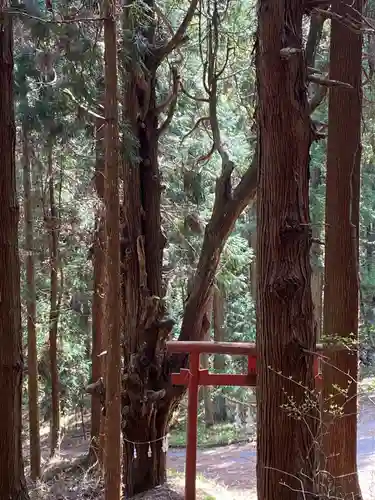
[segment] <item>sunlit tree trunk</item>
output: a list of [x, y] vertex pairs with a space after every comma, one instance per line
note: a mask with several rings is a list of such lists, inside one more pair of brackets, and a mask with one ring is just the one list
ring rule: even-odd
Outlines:
[[302, 32], [303, 4], [300, 0], [260, 0], [259, 5], [259, 44], [257, 66], [258, 75], [260, 151], [257, 202], [257, 341], [257, 387], [261, 396], [257, 400], [257, 475], [258, 497], [263, 500], [295, 500], [303, 485], [309, 492], [314, 488], [310, 481], [315, 466], [314, 425], [308, 411], [304, 419], [293, 418], [282, 407], [291, 397], [299, 409], [305, 401], [305, 392], [314, 389], [313, 360], [311, 353], [315, 347], [313, 308], [311, 289], [309, 195], [309, 151], [312, 138], [306, 89], [307, 66], [304, 57]]
[[[343, 494], [345, 498], [360, 498], [360, 490], [357, 473], [357, 403], [358, 353], [356, 345], [358, 338], [359, 273], [358, 264], [359, 226], [359, 201], [360, 181], [362, 92], [361, 83], [362, 36], [336, 21], [331, 20], [330, 78], [348, 83], [354, 88], [331, 88], [330, 93], [328, 117], [329, 119], [327, 153], [326, 206], [325, 278], [324, 299], [324, 335], [345, 343], [352, 344], [352, 348], [330, 353], [330, 361], [323, 364], [323, 375], [324, 385], [323, 398], [325, 423], [328, 427], [323, 440], [324, 463], [322, 467], [336, 480], [336, 495]], [[357, 18], [360, 26], [362, 20], [354, 11], [362, 12], [363, 0], [347, 1], [332, 4], [332, 10], [339, 16], [350, 15]], [[344, 410], [341, 417], [330, 409], [334, 403]]]
[[104, 4], [104, 40], [105, 80], [105, 116], [106, 120], [105, 131], [105, 194], [107, 255], [106, 320], [108, 336], [106, 390], [106, 409], [105, 478], [105, 500], [119, 500], [121, 489], [121, 405], [120, 401], [121, 383], [121, 357], [120, 334], [121, 303], [120, 284], [120, 240], [119, 179], [118, 116], [117, 91], [117, 53], [115, 4], [107, 0]]
[[1, 206], [0, 229], [0, 381], [1, 406], [0, 447], [0, 498], [15, 500], [28, 500], [23, 467], [21, 437], [21, 404], [23, 364], [20, 289], [20, 266], [18, 248], [18, 230], [19, 210], [16, 187], [15, 148], [15, 129], [13, 99], [13, 42], [11, 18], [4, 12], [9, 6], [7, 1], [0, 0], [0, 11], [2, 18], [0, 33], [0, 155], [1, 159], [0, 180], [0, 200]]
[[34, 480], [40, 477], [41, 472], [40, 465], [41, 458], [39, 424], [38, 388], [37, 343], [36, 320], [36, 292], [35, 285], [34, 252], [33, 217], [32, 198], [31, 171], [29, 153], [29, 140], [27, 128], [28, 127], [24, 126], [22, 139], [23, 145], [23, 177], [24, 199], [25, 239], [26, 263], [27, 295], [27, 336], [28, 354], [27, 358], [28, 378], [29, 422], [30, 450], [30, 476]]
[[58, 251], [58, 223], [59, 223], [55, 197], [54, 179], [53, 170], [53, 143], [50, 141], [47, 146], [48, 180], [49, 204], [49, 215], [46, 222], [49, 230], [49, 247], [50, 269], [50, 306], [49, 329], [49, 352], [50, 356], [51, 390], [52, 409], [51, 420], [51, 456], [55, 454], [59, 445], [60, 421], [59, 380], [57, 360], [57, 348], [58, 326], [60, 307], [58, 299], [58, 270], [59, 266]]

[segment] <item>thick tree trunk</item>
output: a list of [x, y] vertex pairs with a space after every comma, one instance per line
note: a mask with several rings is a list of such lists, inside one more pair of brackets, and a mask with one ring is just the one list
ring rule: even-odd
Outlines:
[[115, 5], [110, 0], [106, 0], [104, 12], [105, 16], [104, 25], [105, 93], [105, 115], [106, 119], [105, 134], [105, 190], [107, 258], [106, 317], [108, 336], [106, 389], [106, 426], [105, 461], [105, 496], [107, 500], [119, 500], [121, 495], [121, 345], [120, 325], [121, 311], [120, 272], [120, 251], [119, 168], [119, 142], [117, 94], [118, 90], [117, 77], [117, 43]]
[[[91, 378], [91, 383], [97, 382], [105, 373], [102, 369], [102, 357], [99, 356], [103, 348], [104, 327], [105, 269], [105, 229], [102, 203], [104, 200], [104, 159], [103, 150], [104, 130], [103, 121], [98, 119], [96, 125], [96, 153], [95, 184], [99, 205], [97, 209], [95, 225], [95, 239], [93, 245], [93, 266], [94, 270], [92, 308], [92, 352], [91, 357], [92, 361]], [[100, 444], [101, 424], [102, 415], [100, 398], [95, 394], [91, 400], [91, 436], [89, 454], [89, 458], [92, 463], [98, 460], [103, 466], [103, 459], [102, 448]], [[102, 430], [104, 433], [104, 426]]]
[[[362, 100], [361, 77], [362, 36], [336, 21], [332, 21], [331, 30], [330, 69], [330, 78], [343, 81], [352, 85], [353, 89], [335, 88], [330, 89], [329, 110], [329, 123], [327, 153], [326, 228], [325, 261], [324, 334], [346, 342], [354, 342], [353, 348], [331, 354], [329, 363], [323, 363], [323, 378], [324, 382], [323, 401], [328, 412], [323, 413], [327, 418], [328, 431], [323, 439], [324, 463], [322, 467], [329, 472], [330, 477], [336, 478], [337, 494], [352, 498], [361, 498], [357, 474], [356, 450], [357, 436], [357, 404], [358, 352], [355, 344], [358, 339], [358, 312], [359, 272], [358, 268], [359, 192], [360, 161], [361, 155], [361, 110]], [[363, 0], [333, 4], [331, 9], [343, 16], [348, 13], [355, 17], [353, 8], [362, 13]], [[335, 416], [330, 409], [331, 404], [336, 404], [343, 408], [343, 416]], [[345, 391], [340, 391], [334, 388], [339, 387]]]
[[0, 376], [0, 388], [2, 411], [2, 420], [0, 428], [0, 494], [2, 498], [12, 500], [28, 500], [23, 467], [21, 437], [21, 399], [23, 366], [20, 290], [20, 266], [18, 248], [18, 227], [19, 211], [16, 188], [15, 149], [15, 130], [13, 100], [13, 46], [11, 17], [3, 12], [8, 6], [8, 2], [0, 0], [0, 9], [2, 20], [0, 33], [0, 155], [2, 162], [0, 173], [0, 199], [1, 205], [0, 230]]
[[[161, 187], [158, 160], [158, 118], [155, 89], [156, 77], [156, 67], [151, 54], [145, 54], [143, 62], [147, 70], [138, 72], [134, 63], [129, 65], [126, 72], [128, 78], [124, 90], [124, 120], [131, 124], [134, 135], [138, 140], [137, 154], [139, 163], [128, 157], [124, 157], [124, 198], [123, 211], [124, 221], [122, 254], [124, 318], [124, 335], [126, 343], [124, 350], [124, 372], [123, 423], [123, 472], [126, 496], [130, 496], [150, 489], [166, 481], [166, 436], [170, 402], [162, 400], [169, 381], [166, 353], [163, 346], [172, 325], [163, 319], [165, 311], [162, 301], [162, 281], [161, 276], [164, 239], [161, 230], [160, 205]], [[152, 42], [154, 26], [151, 20], [149, 27], [136, 28]], [[129, 28], [128, 9], [124, 9], [124, 34]], [[129, 53], [128, 40], [124, 39], [124, 54]], [[148, 0], [147, 4], [153, 9], [153, 0]]]
[[53, 457], [59, 445], [60, 422], [59, 391], [59, 380], [57, 360], [57, 348], [58, 326], [60, 307], [58, 299], [58, 269], [59, 265], [58, 258], [58, 216], [54, 191], [54, 187], [52, 141], [47, 146], [48, 165], [49, 207], [50, 213], [48, 222], [49, 236], [50, 277], [50, 301], [49, 334], [50, 371], [51, 375], [51, 403], [52, 408], [51, 413], [51, 445], [50, 452]]
[[[312, 138], [306, 89], [306, 64], [302, 47], [302, 28], [303, 4], [298, 0], [276, 0], [272, 2], [261, 0], [259, 14], [259, 45], [258, 60], [260, 155], [257, 202], [258, 228], [257, 257], [258, 280], [257, 297], [257, 353], [258, 387], [261, 396], [257, 401], [257, 472], [258, 498], [270, 500], [295, 500], [297, 493], [313, 474], [315, 453], [314, 444], [315, 431], [312, 418], [308, 414], [302, 419], [293, 418], [282, 408], [292, 397], [298, 409], [303, 407], [305, 390], [310, 391], [314, 388], [313, 356], [303, 350], [313, 351], [315, 346], [311, 289], [310, 245], [308, 184], [309, 156], [310, 143]], [[305, 484], [307, 490], [311, 491], [312, 484]]]
[[26, 126], [23, 126], [23, 176], [24, 198], [25, 240], [26, 262], [27, 296], [27, 335], [28, 355], [27, 359], [28, 377], [29, 421], [30, 451], [30, 476], [34, 481], [40, 477], [41, 471], [40, 465], [41, 457], [39, 423], [38, 386], [37, 345], [36, 322], [36, 291], [35, 286], [34, 253], [33, 218], [32, 201], [31, 174], [29, 153], [28, 132]]

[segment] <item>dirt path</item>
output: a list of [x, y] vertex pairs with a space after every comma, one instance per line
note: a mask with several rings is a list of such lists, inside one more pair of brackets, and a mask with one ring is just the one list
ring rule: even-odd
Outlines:
[[[243, 445], [233, 445], [203, 450], [198, 450], [197, 459], [197, 472], [225, 487], [233, 493], [233, 499], [236, 499], [238, 494], [250, 493], [251, 497], [255, 495], [256, 483], [256, 446], [250, 443]], [[358, 423], [357, 460], [361, 487], [364, 500], [374, 499], [375, 495], [375, 406], [372, 400], [361, 406]], [[183, 473], [185, 465], [185, 449], [170, 449], [168, 459], [168, 468]]]
[[[197, 457], [197, 476], [201, 481], [208, 480], [213, 489], [212, 496], [222, 499], [238, 500], [243, 499], [251, 500], [256, 499], [256, 446], [252, 443], [246, 443], [198, 450]], [[361, 406], [358, 422], [358, 440], [357, 444], [359, 476], [364, 500], [375, 499], [375, 404], [371, 402]], [[74, 462], [79, 462], [87, 455], [88, 447], [88, 440], [83, 438], [81, 430], [77, 428], [66, 435], [62, 440], [60, 455], [49, 462], [48, 449], [44, 448], [43, 455], [45, 470], [62, 469]], [[170, 449], [168, 455], [168, 467], [171, 476], [183, 483], [183, 476], [176, 476], [176, 472], [183, 474], [185, 467], [185, 449]], [[63, 497], [53, 491], [54, 498], [78, 498], [65, 492]], [[65, 491], [68, 485], [64, 483]]]

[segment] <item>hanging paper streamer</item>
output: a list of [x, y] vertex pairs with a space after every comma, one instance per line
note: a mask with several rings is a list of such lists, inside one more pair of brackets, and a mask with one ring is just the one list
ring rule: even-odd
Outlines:
[[148, 453], [148, 457], [151, 457], [152, 456], [152, 452], [151, 447], [149, 442]]
[[167, 452], [169, 448], [169, 444], [168, 435], [164, 436], [162, 444], [162, 450], [164, 453], [168, 453]]
[[133, 454], [135, 460], [137, 457], [136, 447], [134, 445], [134, 456]]

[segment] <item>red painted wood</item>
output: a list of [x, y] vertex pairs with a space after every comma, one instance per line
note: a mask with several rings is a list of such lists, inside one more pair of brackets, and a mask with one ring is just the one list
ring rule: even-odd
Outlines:
[[200, 360], [200, 356], [199, 352], [195, 352], [190, 355], [189, 364], [190, 372], [188, 390], [188, 409], [187, 432], [186, 462], [185, 483], [185, 500], [196, 500], [196, 466], [197, 444], [197, 431], [198, 409], [199, 376]]
[[256, 373], [256, 356], [254, 355], [249, 355], [248, 358], [248, 373]]
[[[199, 385], [202, 386], [239, 386], [256, 387], [256, 374], [252, 373], [248, 375], [244, 374], [212, 374], [205, 370], [200, 370], [198, 377]], [[189, 384], [189, 374], [183, 373], [172, 373], [172, 383], [175, 385], [181, 385], [185, 386]]]
[[167, 341], [168, 352], [173, 353], [191, 353], [195, 352], [213, 354], [247, 355], [251, 354], [255, 356], [256, 352], [255, 344], [251, 343], [240, 343], [199, 341]]

